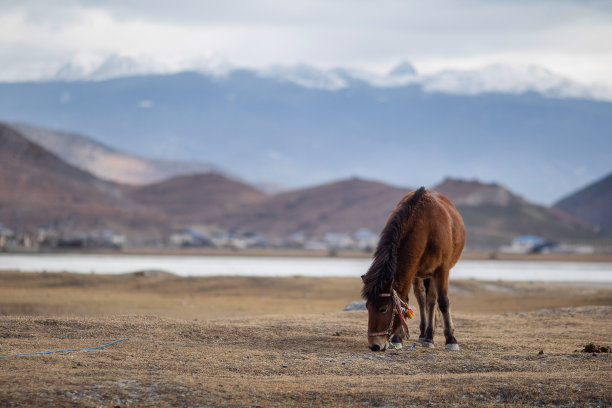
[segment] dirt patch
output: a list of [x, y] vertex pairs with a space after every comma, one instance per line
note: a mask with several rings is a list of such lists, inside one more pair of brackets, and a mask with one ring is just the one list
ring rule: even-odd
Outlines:
[[[588, 343], [607, 344], [612, 335], [612, 293], [608, 290], [572, 295], [572, 287], [516, 293], [470, 290], [471, 294], [451, 297], [460, 352], [444, 351], [442, 333], [436, 333], [436, 348], [376, 353], [367, 350], [365, 338], [367, 311], [341, 311], [346, 304], [357, 299], [361, 283], [346, 279], [283, 278], [279, 279], [237, 278], [199, 278], [107, 276], [44, 276], [40, 274], [0, 273], [0, 310], [13, 310], [0, 316], [0, 355], [99, 346], [121, 338], [129, 338], [104, 349], [0, 359], [0, 406], [400, 406], [547, 405], [608, 406], [612, 404], [611, 353], [574, 353]], [[497, 304], [491, 304], [491, 295], [504, 298]], [[409, 321], [410, 328], [416, 329], [417, 322]]]
[[612, 349], [608, 346], [603, 346], [597, 345], [593, 343], [589, 343], [580, 351], [587, 353], [611, 353]]

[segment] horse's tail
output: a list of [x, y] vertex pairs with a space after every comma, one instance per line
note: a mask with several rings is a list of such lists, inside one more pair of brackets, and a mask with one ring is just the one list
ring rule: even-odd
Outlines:
[[371, 300], [378, 298], [381, 294], [389, 291], [391, 283], [395, 275], [397, 267], [398, 248], [405, 232], [405, 226], [410, 219], [422, 197], [428, 192], [423, 186], [413, 193], [409, 199], [405, 201], [397, 208], [389, 219], [381, 234], [374, 256], [373, 262], [367, 273], [362, 276], [364, 285], [362, 291], [362, 297]]

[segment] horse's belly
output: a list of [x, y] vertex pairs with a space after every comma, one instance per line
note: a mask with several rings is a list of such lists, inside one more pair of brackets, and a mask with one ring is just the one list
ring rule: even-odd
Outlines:
[[419, 269], [416, 275], [417, 278], [424, 279], [431, 278], [433, 275], [436, 268], [435, 266], [427, 266]]

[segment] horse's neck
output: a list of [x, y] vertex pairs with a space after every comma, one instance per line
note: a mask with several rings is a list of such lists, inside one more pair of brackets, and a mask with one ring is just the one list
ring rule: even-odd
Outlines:
[[398, 295], [401, 299], [405, 299], [408, 295], [410, 288], [410, 286], [408, 282], [406, 277], [398, 277], [396, 273], [396, 276], [392, 284], [392, 290], [394, 289]]

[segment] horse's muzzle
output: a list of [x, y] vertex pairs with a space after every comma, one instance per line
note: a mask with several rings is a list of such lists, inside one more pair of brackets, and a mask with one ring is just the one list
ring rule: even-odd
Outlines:
[[370, 350], [375, 351], [385, 351], [387, 347], [387, 342], [385, 341], [382, 345], [377, 342], [370, 344], [369, 345]]

